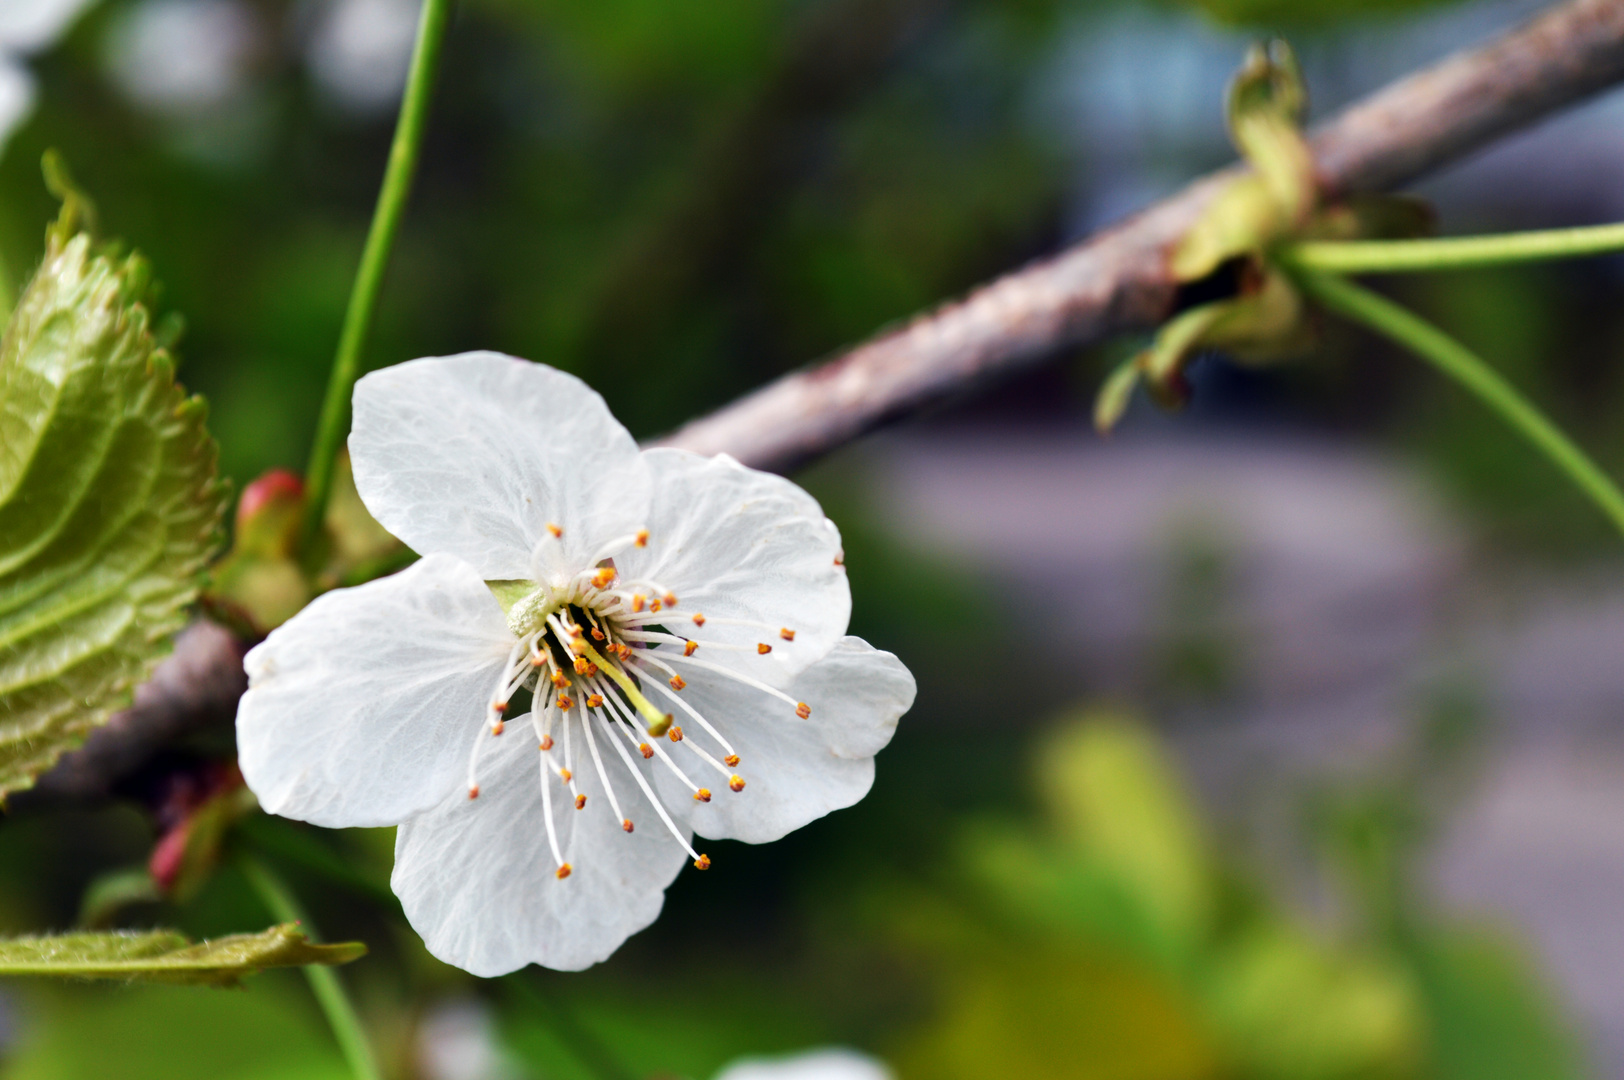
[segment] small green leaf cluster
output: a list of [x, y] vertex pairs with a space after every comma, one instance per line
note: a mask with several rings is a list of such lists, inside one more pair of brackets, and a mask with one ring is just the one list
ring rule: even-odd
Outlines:
[[1115, 427], [1141, 383], [1160, 406], [1177, 409], [1189, 398], [1184, 369], [1202, 350], [1218, 350], [1243, 363], [1266, 364], [1303, 355], [1316, 341], [1304, 299], [1294, 281], [1275, 266], [1270, 254], [1280, 245], [1297, 240], [1342, 240], [1419, 235], [1431, 226], [1431, 212], [1416, 199], [1366, 195], [1326, 202], [1315, 180], [1313, 159], [1301, 128], [1308, 97], [1293, 53], [1283, 40], [1251, 48], [1228, 93], [1227, 116], [1231, 141], [1252, 169], [1223, 185], [1169, 255], [1168, 268], [1183, 297], [1217, 297], [1187, 304], [1162, 327], [1151, 346], [1122, 364], [1105, 382], [1096, 400], [1095, 425], [1103, 434]]

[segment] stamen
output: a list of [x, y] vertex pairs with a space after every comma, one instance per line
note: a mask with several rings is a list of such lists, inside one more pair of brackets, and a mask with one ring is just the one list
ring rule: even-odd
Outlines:
[[[587, 744], [598, 775], [615, 817], [627, 820], [621, 810], [603, 764], [589, 717], [583, 715], [583, 729], [586, 735]], [[602, 686], [594, 686], [601, 692], [593, 694], [589, 700], [589, 705], [595, 700], [598, 706], [603, 705]], [[583, 806], [585, 797], [581, 795], [576, 802], [578, 810]]]
[[673, 726], [668, 733], [669, 740], [675, 743], [683, 741], [683, 732], [681, 726]]
[[709, 869], [711, 865], [711, 861], [707, 855], [701, 854], [695, 860], [693, 864], [697, 870], [705, 870]]
[[669, 685], [675, 690], [679, 691], [685, 688], [686, 683], [680, 675], [673, 675], [669, 681]]
[[765, 655], [771, 653], [772, 649], [771, 645], [764, 643], [758, 643], [756, 647], [757, 653], [760, 655]]
[[804, 703], [799, 703], [780, 690], [721, 665], [689, 657], [679, 657], [673, 654], [667, 659], [697, 666], [728, 677], [776, 697], [797, 708], [797, 714]]
[[699, 627], [703, 627], [706, 623], [706, 617], [701, 613], [696, 612], [692, 617], [692, 621]]
[[564, 861], [558, 843], [553, 817], [550, 794], [550, 787], [546, 780], [548, 767], [551, 763], [550, 755], [544, 752], [552, 746], [552, 738], [542, 730], [540, 719], [532, 712], [532, 724], [544, 751], [541, 757], [540, 785], [543, 799], [545, 828], [551, 851], [556, 862], [559, 866], [559, 879], [569, 876], [565, 871], [569, 864]]
[[[697, 722], [703, 730], [716, 740], [727, 754], [736, 756], [735, 750], [725, 737], [714, 727], [686, 700], [668, 691], [656, 680], [650, 679], [649, 684], [685, 712]], [[647, 674], [642, 668], [640, 663], [633, 662], [632, 668], [642, 674]]]
[[730, 790], [736, 793], [741, 792], [745, 788], [746, 783], [742, 778], [735, 774], [730, 777], [729, 784]]
[[605, 660], [591, 645], [583, 642], [579, 646], [585, 655], [597, 664], [620, 688], [627, 698], [647, 722], [647, 729], [651, 735], [658, 736], [666, 731], [672, 718], [654, 707], [625, 673], [619, 668]]
[[666, 592], [663, 597], [664, 605], [669, 608], [675, 608], [678, 604], [678, 599], [674, 593]]
[[729, 754], [723, 759], [725, 764], [731, 767], [736, 767], [740, 762], [740, 757], [736, 754]]
[[569, 877], [573, 871], [573, 866], [569, 863], [565, 862], [560, 865], [555, 875], [558, 880], [563, 880]]
[[782, 639], [788, 642], [793, 642], [795, 638], [795, 631], [788, 628], [781, 628], [779, 634]]
[[584, 794], [577, 794], [575, 798], [575, 808], [578, 810], [583, 810], [588, 797]]
[[[658, 816], [685, 851], [697, 862], [705, 857], [698, 854], [687, 840], [677, 828], [645, 777], [634, 764], [618, 740], [611, 739], [610, 742], [643, 793], [655, 810]], [[630, 739], [630, 729], [615, 725]], [[624, 830], [630, 833], [629, 820], [623, 823]], [[628, 723], [632, 722], [628, 716]]]
[[603, 696], [595, 693], [587, 697], [586, 704], [587, 706], [594, 709], [599, 708], [603, 705]]
[[692, 640], [688, 640], [684, 647], [684, 656], [692, 656], [699, 646], [699, 642]]
[[[636, 745], [647, 760], [651, 752], [658, 756], [661, 760], [680, 781], [692, 791], [698, 790], [697, 786], [672, 760], [656, 740], [652, 744], [645, 742]], [[616, 726], [629, 743], [634, 741], [631, 727]], [[629, 723], [635, 723], [628, 714], [626, 718]], [[620, 706], [620, 711], [625, 714], [624, 706]], [[615, 698], [610, 698], [610, 703], [615, 704]]]
[[799, 701], [796, 705], [796, 713], [797, 717], [803, 720], [809, 719], [811, 712], [810, 706], [806, 703]]
[[552, 523], [547, 523], [546, 528], [547, 532], [555, 539], [561, 539], [563, 532], [562, 528], [556, 524]]
[[636, 534], [634, 540], [635, 545], [639, 548], [646, 548], [649, 540], [650, 534], [647, 529], [641, 529]]
[[709, 803], [712, 799], [712, 795], [709, 789], [705, 788], [698, 788], [694, 793], [693, 798], [697, 801], [705, 803]]
[[631, 611], [639, 613], [644, 611], [647, 600], [646, 596], [641, 593], [632, 595], [631, 602]]

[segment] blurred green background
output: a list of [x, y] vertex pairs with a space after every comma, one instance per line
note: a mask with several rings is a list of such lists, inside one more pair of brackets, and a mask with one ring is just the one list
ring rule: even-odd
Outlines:
[[[1425, 861], [1472, 786], [1504, 708], [1472, 676], [1414, 672], [1453, 652], [1420, 645], [1392, 664], [1402, 722], [1355, 773], [1308, 769], [1263, 809], [1203, 782], [1201, 752], [1248, 702], [1245, 650], [1225, 612], [1237, 571], [1221, 537], [1168, 525], [1147, 556], [1166, 583], [1131, 679], [1096, 678], [1030, 624], [1028, 599], [985, 561], [912, 541], [873, 476], [908, 487], [910, 457], [959, 438], [986, 445], [1081, 445], [1093, 388], [1126, 342], [1055, 361], [840, 454], [802, 476], [846, 534], [857, 632], [908, 662], [921, 687], [868, 800], [768, 847], [714, 844], [715, 870], [678, 879], [659, 922], [594, 971], [475, 980], [429, 959], [387, 898], [391, 837], [256, 820], [239, 838], [287, 873], [328, 939], [365, 939], [373, 955], [345, 970], [393, 1076], [440, 1078], [710, 1076], [737, 1056], [845, 1043], [882, 1057], [901, 1078], [1561, 1078], [1624, 1068], [1624, 1031], [1589, 1023], [1619, 984], [1574, 989], [1516, 925], [1472, 919], [1435, 900]], [[1109, 222], [1228, 157], [1219, 117], [1223, 83], [1250, 37], [1279, 30], [1298, 44], [1320, 111], [1513, 22], [1533, 3], [1050, 0], [463, 0], [457, 7], [419, 179], [366, 356], [369, 367], [474, 348], [495, 348], [579, 372], [637, 435], [650, 436]], [[40, 154], [59, 147], [99, 206], [101, 227], [151, 256], [169, 306], [186, 316], [181, 377], [209, 398], [224, 471], [240, 485], [271, 466], [301, 468], [381, 172], [416, 9], [412, 0], [107, 0], [89, 5], [57, 43], [13, 51], [4, 70], [34, 83], [34, 103], [0, 156], [0, 256], [15, 285], [35, 262], [54, 205], [39, 179]], [[1355, 447], [1427, 483], [1425, 501], [1464, 537], [1451, 579], [1510, 581], [1488, 603], [1516, 607], [1522, 581], [1585, 583], [1617, 571], [1616, 537], [1524, 447], [1419, 366], [1360, 335], [1332, 327], [1311, 362], [1259, 373], [1203, 361], [1193, 409], [1173, 422], [1136, 409], [1120, 441], [1208, 447], [1258, 435]], [[0, 1077], [340, 1078], [344, 1067], [298, 974], [259, 975], [243, 993], [8, 984], [0, 988]], [[1486, 354], [1611, 466], [1624, 467], [1618, 264], [1599, 262], [1401, 282], [1394, 292]], [[106, 807], [23, 805], [0, 824], [0, 922], [17, 933], [73, 925], [91, 883], [147, 859], [167, 767], [229, 752], [218, 739], [181, 748]], [[1544, 136], [1428, 184], [1446, 231], [1552, 225], [1624, 216], [1617, 102], [1609, 101]], [[269, 919], [229, 865], [186, 902], [128, 906], [119, 920], [212, 934], [263, 927]], [[1109, 639], [1111, 609], [1069, 612]], [[1315, 661], [1360, 670], [1332, 639]], [[1317, 735], [1284, 729], [1255, 738], [1313, 742]]]

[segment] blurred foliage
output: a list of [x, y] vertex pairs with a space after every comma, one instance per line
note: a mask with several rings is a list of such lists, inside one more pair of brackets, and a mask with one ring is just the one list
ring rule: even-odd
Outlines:
[[1048, 738], [1038, 751], [1038, 789], [1049, 810], [1050, 827], [984, 823], [967, 832], [962, 857], [975, 900], [951, 907], [931, 893], [887, 893], [882, 917], [931, 969], [940, 1011], [903, 1046], [895, 1059], [904, 1077], [1265, 1077], [1269, 1078], [1573, 1076], [1575, 1059], [1565, 1034], [1533, 990], [1526, 965], [1502, 939], [1408, 916], [1401, 931], [1363, 917], [1334, 940], [1310, 932], [1263, 894], [1241, 868], [1220, 856], [1157, 742], [1147, 730], [1118, 716], [1081, 714]]

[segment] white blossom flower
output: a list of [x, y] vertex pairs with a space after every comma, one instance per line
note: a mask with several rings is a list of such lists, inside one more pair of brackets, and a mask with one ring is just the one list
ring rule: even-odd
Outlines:
[[[597, 394], [567, 373], [492, 353], [414, 361], [367, 375], [356, 386], [351, 450], [357, 489], [374, 516], [424, 558], [397, 575], [321, 596], [247, 655], [250, 686], [239, 707], [237, 729], [242, 771], [266, 811], [330, 827], [399, 825], [392, 885], [410, 921], [437, 957], [480, 975], [498, 975], [532, 962], [569, 970], [597, 963], [655, 918], [683, 859], [708, 867], [692, 836], [767, 842], [864, 796], [873, 781], [873, 760], [914, 698], [914, 680], [897, 658], [845, 634], [850, 604], [838, 533], [812, 498], [789, 480], [671, 448], [640, 451]], [[510, 715], [524, 692], [533, 702], [526, 716]]]

